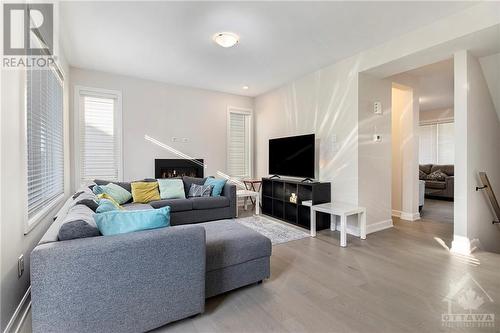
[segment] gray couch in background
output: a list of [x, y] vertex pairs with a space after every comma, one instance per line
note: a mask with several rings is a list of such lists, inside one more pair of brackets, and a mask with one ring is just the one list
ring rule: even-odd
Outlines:
[[[99, 236], [59, 241], [58, 236], [60, 229], [78, 217], [93, 221], [93, 211], [86, 206], [78, 203], [78, 199], [69, 198], [55, 220], [31, 254], [32, 322], [33, 333], [50, 332], [144, 332], [181, 319], [204, 312], [205, 299], [243, 286], [259, 282], [270, 276], [271, 243], [268, 238], [230, 219], [188, 225], [178, 220], [181, 225], [114, 236]], [[151, 209], [150, 205], [128, 204], [127, 209]], [[193, 211], [193, 222], [202, 219]]]
[[[425, 196], [430, 198], [434, 198], [450, 200], [454, 200], [454, 165], [446, 165], [428, 164], [423, 165], [419, 165], [419, 170], [426, 175], [423, 177], [418, 177], [425, 182]], [[440, 170], [446, 175], [445, 179], [441, 180], [430, 180], [425, 177], [438, 170]]]

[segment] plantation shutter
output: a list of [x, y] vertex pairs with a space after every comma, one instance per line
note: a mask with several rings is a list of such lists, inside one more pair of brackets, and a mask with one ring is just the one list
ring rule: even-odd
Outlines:
[[454, 164], [454, 151], [455, 147], [454, 142], [454, 123], [442, 123], [437, 125], [438, 136], [438, 144], [437, 142], [438, 150], [438, 164]]
[[432, 125], [428, 125], [420, 126], [419, 137], [419, 164], [436, 164], [437, 156], [437, 147], [436, 124]]
[[117, 99], [113, 96], [96, 96], [91, 93], [81, 92], [80, 95], [80, 166], [81, 184], [86, 184], [96, 179], [102, 179], [112, 181], [119, 181], [121, 177], [121, 144], [119, 122], [117, 118], [116, 105]]
[[27, 134], [27, 156], [28, 218], [32, 217], [64, 193], [64, 149], [63, 126], [63, 88], [61, 80], [56, 71], [47, 69], [29, 69], [27, 73], [26, 94], [27, 112], [26, 116]]
[[250, 118], [249, 114], [230, 112], [229, 116], [228, 159], [228, 172], [231, 177], [250, 177], [250, 155], [249, 128], [250, 130], [249, 122]]

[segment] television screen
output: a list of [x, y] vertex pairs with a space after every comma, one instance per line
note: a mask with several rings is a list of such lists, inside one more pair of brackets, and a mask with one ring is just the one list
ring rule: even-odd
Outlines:
[[305, 135], [281, 138], [273, 139], [269, 140], [269, 173], [273, 175], [277, 175], [306, 178], [315, 178], [315, 137], [314, 133], [309, 135]]

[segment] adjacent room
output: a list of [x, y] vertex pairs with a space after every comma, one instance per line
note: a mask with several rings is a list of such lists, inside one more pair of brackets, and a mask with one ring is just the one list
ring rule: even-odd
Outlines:
[[2, 67], [0, 73], [0, 333], [279, 332], [497, 332], [500, 327], [500, 153], [500, 2], [423, 1], [185, 1], [10, 1], [1, 3]]

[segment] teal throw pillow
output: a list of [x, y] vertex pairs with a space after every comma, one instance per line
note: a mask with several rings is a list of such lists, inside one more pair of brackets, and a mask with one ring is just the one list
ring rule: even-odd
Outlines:
[[120, 210], [116, 205], [115, 203], [108, 199], [103, 198], [99, 200], [99, 203], [97, 208], [95, 212], [98, 213], [102, 213], [111, 211]]
[[158, 179], [159, 188], [160, 194], [161, 199], [185, 199], [185, 195], [184, 184], [182, 179]]
[[158, 209], [128, 211], [120, 210], [106, 212], [94, 215], [94, 219], [101, 234], [105, 236], [123, 234], [138, 231], [154, 229], [170, 226], [170, 207], [167, 206], [162, 208]]
[[132, 195], [130, 192], [118, 185], [113, 183], [110, 183], [106, 185], [98, 185], [94, 186], [92, 190], [96, 195], [101, 194], [106, 194], [112, 197], [117, 203], [121, 205], [127, 202], [131, 199], [132, 199]]
[[212, 192], [212, 196], [216, 197], [221, 195], [223, 189], [227, 181], [227, 179], [221, 179], [211, 178], [207, 178], [204, 184], [205, 185], [209, 185], [213, 186]]

